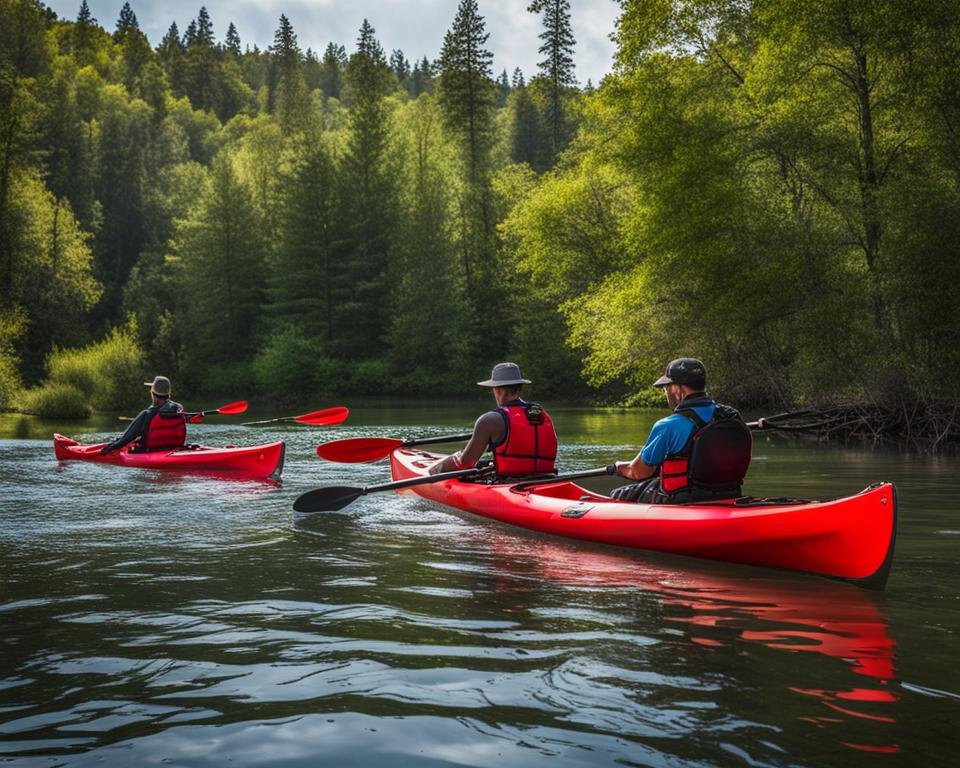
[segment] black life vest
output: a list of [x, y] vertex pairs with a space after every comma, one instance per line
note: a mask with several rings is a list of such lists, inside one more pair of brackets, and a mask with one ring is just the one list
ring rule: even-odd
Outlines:
[[505, 430], [503, 439], [495, 445], [491, 446], [495, 471], [498, 477], [525, 476], [555, 473], [558, 443], [551, 416], [538, 404], [517, 400], [506, 403], [497, 409], [504, 418]]
[[750, 463], [752, 451], [752, 434], [735, 408], [717, 403], [711, 421], [705, 422], [686, 402], [674, 411], [694, 422], [695, 429], [681, 452], [666, 457], [659, 467], [659, 485], [655, 500], [660, 503], [679, 503], [741, 496], [741, 487]]
[[140, 450], [149, 451], [177, 448], [184, 446], [186, 438], [186, 419], [181, 407], [177, 404], [167, 403], [157, 409], [151, 418], [143, 439], [140, 444]]

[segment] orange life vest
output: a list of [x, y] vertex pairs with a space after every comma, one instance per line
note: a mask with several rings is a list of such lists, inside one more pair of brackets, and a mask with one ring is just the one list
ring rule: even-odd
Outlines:
[[494, 467], [497, 475], [502, 477], [552, 474], [556, 472], [557, 439], [551, 416], [538, 404], [519, 400], [509, 402], [498, 408], [504, 419], [505, 427], [504, 439], [492, 447]]

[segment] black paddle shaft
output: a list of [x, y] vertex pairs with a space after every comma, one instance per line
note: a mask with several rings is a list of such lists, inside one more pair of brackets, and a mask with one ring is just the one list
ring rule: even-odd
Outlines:
[[394, 490], [422, 484], [428, 484], [445, 480], [479, 475], [481, 470], [474, 468], [465, 469], [425, 476], [360, 488], [341, 486], [319, 488], [301, 495], [294, 501], [293, 510], [301, 512], [336, 511], [345, 507], [361, 496], [376, 492]]

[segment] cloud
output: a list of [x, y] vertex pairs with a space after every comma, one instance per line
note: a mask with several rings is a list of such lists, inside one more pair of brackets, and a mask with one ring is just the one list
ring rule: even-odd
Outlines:
[[[182, 34], [202, 6], [207, 7], [218, 40], [222, 40], [231, 21], [236, 25], [243, 47], [256, 45], [262, 50], [271, 44], [281, 13], [289, 18], [302, 49], [311, 48], [320, 55], [330, 42], [344, 45], [348, 52], [354, 50], [361, 22], [366, 17], [376, 30], [376, 35], [387, 54], [400, 48], [409, 60], [438, 58], [446, 31], [451, 27], [458, 7], [456, 0], [164, 0], [129, 0], [140, 26], [155, 47], [174, 20]], [[494, 75], [519, 67], [528, 79], [538, 70], [541, 23], [539, 17], [526, 11], [529, 0], [478, 0], [480, 14], [484, 17], [489, 38], [486, 44], [494, 55]], [[595, 84], [612, 69], [614, 46], [610, 39], [619, 7], [615, 0], [571, 0], [571, 20], [576, 40], [575, 61], [578, 80], [585, 84], [588, 77]], [[124, 0], [87, 0], [91, 11], [105, 29], [112, 32]], [[75, 20], [81, 0], [47, 0], [47, 4], [62, 17]]]

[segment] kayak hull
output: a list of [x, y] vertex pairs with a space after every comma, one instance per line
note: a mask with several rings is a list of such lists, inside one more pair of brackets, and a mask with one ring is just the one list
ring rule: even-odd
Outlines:
[[282, 471], [286, 445], [281, 441], [256, 446], [213, 448], [201, 446], [194, 448], [183, 448], [169, 451], [133, 452], [126, 448], [103, 455], [99, 454], [104, 443], [89, 445], [78, 442], [59, 434], [54, 434], [55, 453], [58, 460], [78, 460], [96, 463], [148, 469], [200, 472], [225, 473], [242, 477], [278, 479]]
[[[853, 496], [823, 501], [787, 500], [757, 500], [753, 503], [717, 502], [695, 505], [665, 505], [622, 503], [569, 482], [519, 487], [508, 484], [491, 485], [454, 479], [410, 487], [409, 492], [456, 509], [538, 532], [618, 546], [660, 551], [709, 559], [806, 572], [850, 581], [866, 587], [884, 588], [893, 556], [897, 524], [896, 488], [890, 483], [876, 484]], [[398, 448], [391, 453], [391, 471], [395, 481], [427, 475], [428, 467], [444, 456], [410, 448]]]

